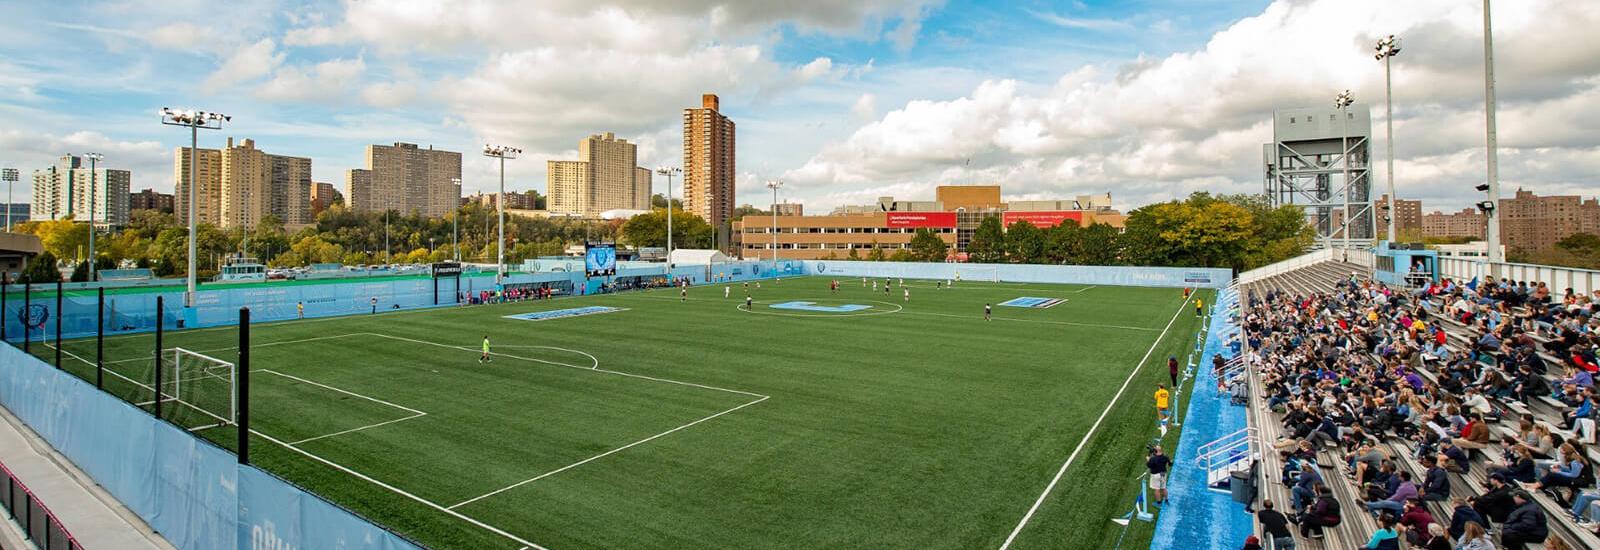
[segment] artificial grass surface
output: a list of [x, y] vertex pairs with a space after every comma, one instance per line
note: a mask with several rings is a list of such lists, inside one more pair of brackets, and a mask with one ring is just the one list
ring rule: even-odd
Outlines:
[[[931, 281], [910, 281], [911, 300], [846, 279], [836, 295], [823, 277], [751, 283], [755, 312], [742, 311], [744, 286], [736, 283], [725, 300], [721, 285], [691, 288], [686, 303], [672, 290], [263, 324], [252, 327], [252, 428], [267, 437], [252, 438], [252, 462], [420, 542], [438, 548], [521, 548], [522, 544], [308, 458], [275, 442], [286, 443], [531, 542], [551, 548], [999, 547], [1143, 357], [1146, 363], [1053, 492], [1017, 537], [1012, 548], [1108, 548], [1123, 530], [1108, 519], [1126, 512], [1138, 490], [1144, 447], [1156, 434], [1151, 396], [1169, 354], [1186, 361], [1201, 323], [1177, 289], [966, 282], [938, 291]], [[107, 338], [107, 367], [133, 380], [149, 380], [153, 334]], [[234, 360], [236, 328], [168, 332], [163, 343]], [[534, 322], [504, 315], [593, 305], [612, 306], [624, 311]], [[1068, 299], [1048, 310], [994, 306], [995, 321], [982, 320], [982, 306], [1025, 296]], [[150, 401], [150, 390], [108, 374], [105, 386], [135, 402]], [[821, 306], [866, 305], [872, 309], [843, 313], [771, 308], [794, 300]], [[164, 415], [184, 425], [203, 425], [208, 418], [169, 402]], [[1145, 547], [1154, 528], [1135, 521], [1123, 546]], [[93, 361], [95, 341], [66, 342], [66, 352]], [[198, 432], [231, 449], [235, 436], [228, 427]], [[484, 334], [491, 338], [495, 361], [480, 366], [478, 347]], [[93, 381], [93, 369], [69, 356], [65, 366]], [[53, 351], [35, 343], [34, 354], [51, 360]], [[1171, 455], [1178, 436], [1175, 430], [1165, 438]]]

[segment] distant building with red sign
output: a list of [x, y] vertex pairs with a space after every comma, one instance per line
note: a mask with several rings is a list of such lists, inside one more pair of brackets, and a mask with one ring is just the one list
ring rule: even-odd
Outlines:
[[841, 207], [829, 214], [816, 216], [748, 215], [732, 224], [737, 247], [743, 257], [753, 259], [772, 258], [774, 244], [781, 259], [845, 259], [853, 252], [864, 259], [875, 247], [888, 255], [909, 247], [918, 229], [931, 230], [951, 246], [951, 259], [964, 260], [966, 247], [979, 224], [986, 218], [999, 217], [1004, 228], [1023, 220], [1045, 229], [1069, 221], [1082, 225], [1101, 223], [1121, 229], [1126, 216], [1111, 208], [1109, 194], [1080, 196], [1071, 200], [1030, 200], [1002, 201], [999, 186], [990, 185], [938, 186], [934, 201], [900, 201], [884, 196], [874, 205]]

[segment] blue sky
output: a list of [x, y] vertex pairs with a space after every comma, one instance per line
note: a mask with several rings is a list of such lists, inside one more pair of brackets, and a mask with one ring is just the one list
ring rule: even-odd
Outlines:
[[[171, 150], [188, 142], [180, 129], [160, 126], [154, 111], [163, 106], [203, 108], [235, 116], [227, 130], [202, 135], [202, 146], [219, 146], [225, 137], [252, 138], [268, 152], [312, 157], [315, 179], [343, 185], [343, 170], [360, 166], [365, 144], [409, 141], [464, 152], [467, 192], [492, 185], [491, 164], [475, 154], [485, 141], [520, 146], [528, 152], [508, 167], [511, 189], [544, 188], [544, 160], [573, 157], [579, 138], [607, 130], [640, 143], [642, 165], [678, 164], [680, 109], [697, 105], [700, 92], [716, 92], [739, 127], [740, 202], [766, 203], [763, 179], [784, 178], [787, 196], [817, 210], [887, 195], [928, 199], [939, 183], [997, 182], [1011, 197], [1056, 197], [1109, 191], [1125, 209], [1199, 190], [1258, 192], [1260, 144], [1270, 138], [1271, 108], [1323, 105], [1339, 89], [1352, 88], [1361, 102], [1381, 99], [1381, 72], [1366, 50], [1378, 33], [1401, 32], [1408, 48], [1396, 65], [1397, 180], [1403, 196], [1425, 198], [1433, 208], [1460, 208], [1472, 199], [1464, 190], [1481, 178], [1481, 62], [1476, 7], [1442, 0], [1421, 0], [1396, 6], [1368, 0], [1017, 2], [882, 0], [735, 3], [700, 0], [386, 2], [124, 0], [103, 2], [0, 2], [0, 121], [0, 164], [32, 170], [65, 153], [102, 152], [110, 165], [134, 170], [134, 188], [172, 189]], [[1495, 8], [1502, 77], [1503, 178], [1543, 193], [1596, 194], [1600, 139], [1592, 135], [1600, 93], [1600, 44], [1590, 31], [1600, 20], [1594, 3], [1531, 0]]]

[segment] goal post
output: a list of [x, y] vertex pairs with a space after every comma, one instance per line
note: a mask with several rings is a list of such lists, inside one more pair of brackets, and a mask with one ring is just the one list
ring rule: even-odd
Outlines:
[[173, 418], [180, 421], [181, 425], [193, 429], [236, 424], [237, 416], [236, 392], [237, 370], [234, 363], [179, 347], [163, 350], [162, 359], [163, 380], [161, 386], [161, 401], [178, 405], [173, 411]]
[[982, 266], [958, 264], [954, 264], [955, 279], [966, 281], [1000, 282], [999, 275], [999, 268], [992, 266]]

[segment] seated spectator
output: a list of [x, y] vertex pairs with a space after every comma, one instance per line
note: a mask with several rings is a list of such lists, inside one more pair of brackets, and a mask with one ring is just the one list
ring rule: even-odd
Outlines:
[[1379, 516], [1378, 521], [1379, 528], [1375, 531], [1361, 550], [1400, 550], [1400, 540], [1396, 526], [1396, 521], [1394, 517], [1386, 513]]
[[1270, 550], [1292, 550], [1294, 546], [1294, 538], [1288, 527], [1289, 521], [1287, 517], [1274, 509], [1274, 502], [1265, 498], [1256, 514], [1258, 522], [1261, 526], [1263, 539]]
[[1426, 475], [1421, 491], [1421, 499], [1427, 501], [1443, 501], [1448, 500], [1450, 492], [1450, 482], [1447, 471], [1439, 466], [1434, 456], [1424, 456], [1422, 460], [1423, 467], [1427, 468]]
[[1488, 533], [1485, 527], [1475, 523], [1469, 523], [1465, 527], [1462, 535], [1457, 538], [1456, 543], [1455, 550], [1496, 550], [1497, 548], [1493, 540]]
[[1503, 456], [1500, 462], [1488, 464], [1487, 470], [1492, 474], [1501, 473], [1513, 480], [1524, 483], [1530, 483], [1536, 481], [1535, 464], [1531, 449], [1508, 436], [1503, 442]]
[[1298, 517], [1298, 522], [1302, 536], [1317, 539], [1324, 538], [1323, 529], [1327, 527], [1337, 527], [1342, 521], [1342, 514], [1339, 503], [1334, 499], [1330, 490], [1325, 486], [1319, 486], [1317, 499], [1314, 504]]
[[1422, 546], [1423, 550], [1452, 550], [1453, 546], [1450, 537], [1447, 535], [1446, 530], [1441, 524], [1434, 523], [1429, 526], [1427, 543]]
[[1428, 528], [1435, 523], [1431, 513], [1422, 504], [1421, 499], [1411, 499], [1406, 502], [1403, 513], [1398, 520], [1398, 525], [1405, 527], [1407, 541], [1411, 544], [1418, 545], [1426, 544], [1430, 536]]
[[1490, 490], [1472, 499], [1474, 510], [1491, 523], [1504, 523], [1510, 514], [1516, 507], [1513, 496], [1517, 491], [1510, 483], [1508, 478], [1502, 474], [1491, 474], [1489, 484]]
[[1486, 523], [1482, 515], [1472, 508], [1468, 499], [1461, 497], [1457, 497], [1452, 500], [1454, 506], [1448, 531], [1449, 539], [1460, 539], [1469, 523], [1482, 525]]
[[1519, 491], [1513, 495], [1516, 506], [1501, 528], [1501, 544], [1507, 550], [1524, 550], [1527, 544], [1544, 542], [1548, 535], [1547, 519], [1543, 512], [1527, 493]]
[[1576, 487], [1587, 466], [1587, 460], [1576, 449], [1571, 442], [1563, 444], [1561, 448], [1559, 461], [1555, 464], [1533, 484], [1526, 484], [1530, 490], [1541, 490], [1552, 487]]
[[1254, 535], [1250, 535], [1246, 539], [1244, 544], [1241, 548], [1241, 550], [1264, 550], [1258, 537]]

